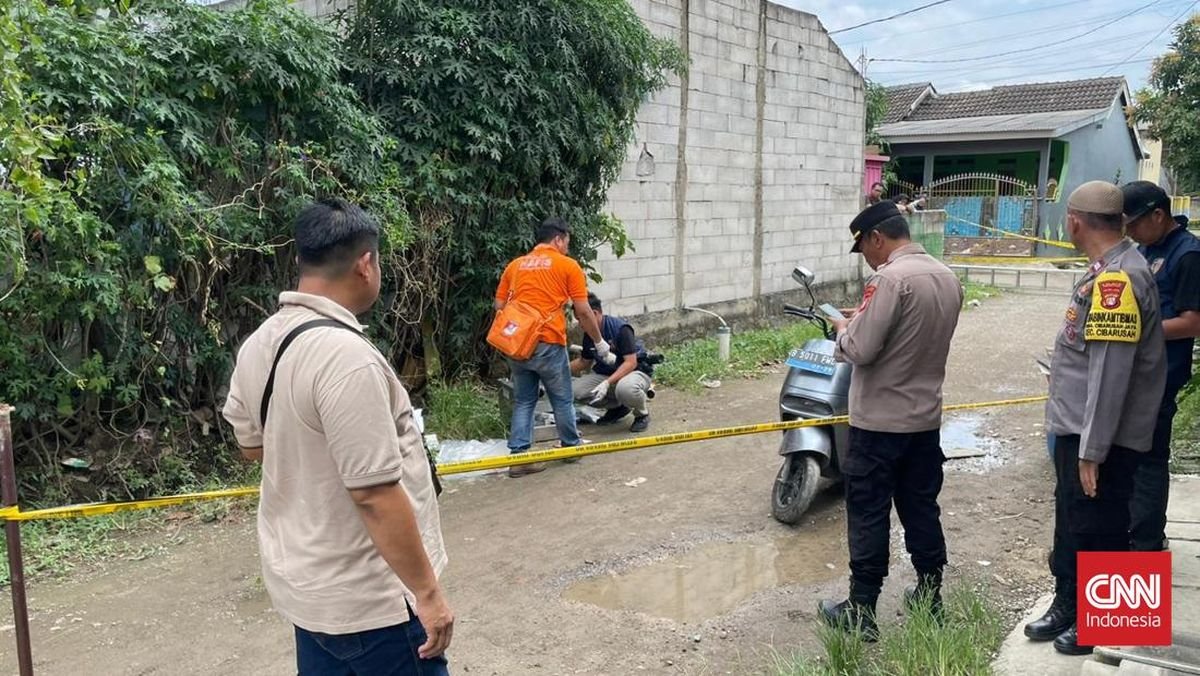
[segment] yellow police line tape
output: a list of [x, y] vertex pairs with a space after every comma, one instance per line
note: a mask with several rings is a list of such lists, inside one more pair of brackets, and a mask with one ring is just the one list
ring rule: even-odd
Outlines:
[[1075, 250], [1075, 246], [1072, 242], [1057, 240], [1050, 240], [1024, 235], [977, 223], [955, 216], [948, 215], [948, 219], [952, 220], [985, 230], [997, 232], [1001, 234], [1001, 238], [1007, 237], [1014, 238], [1041, 243], [1060, 248]]
[[979, 265], [1028, 265], [1079, 262], [1087, 261], [1087, 257], [1059, 257], [1005, 256], [996, 255], [990, 256], [976, 256], [949, 254], [944, 254], [944, 258], [952, 264]]
[[[438, 472], [441, 476], [496, 469], [541, 462], [554, 461], [665, 445], [844, 423], [848, 422], [848, 416], [831, 417], [756, 424], [650, 436], [589, 444], [572, 447], [527, 452], [438, 465]], [[25, 521], [80, 518], [179, 505], [210, 500], [253, 496], [259, 493], [259, 487], [242, 487], [124, 502], [83, 504], [25, 511], [16, 506], [0, 509], [0, 521]], [[944, 411], [949, 412], [1034, 403], [1046, 401], [1046, 395], [1022, 398], [945, 406]]]

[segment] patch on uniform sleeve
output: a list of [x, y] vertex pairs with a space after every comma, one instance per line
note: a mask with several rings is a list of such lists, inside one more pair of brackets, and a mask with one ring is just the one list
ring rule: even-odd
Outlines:
[[1138, 342], [1141, 336], [1141, 321], [1140, 312], [1128, 274], [1123, 271], [1111, 271], [1100, 274], [1093, 284], [1091, 309], [1086, 320], [1085, 331], [1085, 340], [1093, 341]]
[[877, 286], [873, 284], [865, 286], [863, 293], [863, 297], [859, 307], [857, 309], [856, 313], [861, 313], [866, 310], [871, 299], [876, 292]]

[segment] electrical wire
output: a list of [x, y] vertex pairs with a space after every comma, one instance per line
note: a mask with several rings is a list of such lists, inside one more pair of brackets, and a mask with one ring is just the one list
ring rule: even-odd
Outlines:
[[[1186, 8], [1172, 19], [1168, 24], [1153, 37], [1135, 51], [1129, 54], [1126, 60], [1113, 67], [1113, 69], [1118, 68], [1130, 59], [1135, 56], [1160, 37], [1165, 32], [1179, 21], [1179, 19], [1189, 12], [1198, 4], [1200, 4], [1200, 0], [1193, 2]], [[1107, 75], [1112, 69], [1103, 72], [1102, 76]]]
[[925, 9], [950, 2], [952, 0], [938, 0], [924, 5], [923, 5], [886, 17], [876, 19], [852, 26], [831, 31], [827, 34], [832, 35], [858, 29], [863, 27], [888, 21], [915, 13]]
[[[1084, 57], [1089, 48], [1097, 49], [1121, 44], [1126, 41], [1139, 39], [1143, 36], [1158, 29], [1146, 29], [1117, 38], [1105, 39], [1100, 41], [1068, 46], [1048, 52], [1039, 52], [1028, 56], [1006, 60], [1002, 63], [965, 65], [959, 67], [932, 71], [928, 68], [916, 68], [893, 70], [883, 69], [876, 72], [880, 74], [895, 75], [910, 74], [925, 74], [933, 72], [940, 76], [962, 72], [983, 72], [1000, 68], [1007, 68], [1040, 61], [1046, 58], [1060, 54], [1073, 53]], [[1112, 56], [1107, 53], [1103, 56]]]
[[[1046, 5], [1024, 10], [995, 15], [991, 15], [969, 20], [947, 24], [939, 24], [921, 29], [923, 34], [929, 33], [986, 21], [993, 21], [997, 19], [1020, 15], [1045, 11], [1092, 1], [1093, 0], [1069, 0], [1071, 1], [1050, 5]], [[846, 43], [846, 48], [856, 46], [870, 42], [870, 38], [856, 42]]]
[[[983, 39], [960, 43], [954, 43], [936, 48], [913, 53], [905, 54], [897, 58], [911, 58], [936, 53], [942, 53], [965, 50], [980, 45], [1000, 41], [1009, 41], [1026, 38], [1049, 33], [1054, 33], [1065, 29], [1096, 24], [1110, 19], [1113, 15], [1103, 15], [1086, 20], [1070, 23], [1047, 26], [1036, 30], [1002, 34]], [[1152, 29], [1138, 33], [1143, 34], [1149, 33]]]
[[[995, 54], [983, 56], [952, 59], [937, 59], [933, 60], [893, 58], [868, 59], [873, 62], [914, 63], [935, 64], [972, 62], [996, 58], [1014, 54], [1025, 54], [1042, 48], [1036, 47], [1029, 47], [1021, 49], [1012, 50]], [[1140, 12], [1162, 1], [1160, 0], [1152, 0], [1152, 1], [1099, 26], [1084, 32], [1046, 46], [1051, 47], [1063, 44], [1093, 34], [1106, 27]]]

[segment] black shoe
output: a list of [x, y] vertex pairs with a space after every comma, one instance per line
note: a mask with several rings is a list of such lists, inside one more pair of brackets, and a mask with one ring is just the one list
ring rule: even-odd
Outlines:
[[630, 432], [637, 433], [645, 432], [649, 426], [650, 418], [649, 414], [639, 416], [635, 416], [633, 423], [630, 428]]
[[944, 613], [941, 591], [942, 576], [940, 571], [934, 573], [918, 574], [917, 585], [906, 589], [903, 596], [905, 608], [911, 613], [916, 611], [923, 604], [927, 604], [930, 614], [939, 624], [943, 621]]
[[1078, 644], [1077, 626], [1073, 623], [1070, 628], [1054, 639], [1053, 645], [1056, 651], [1063, 654], [1076, 656], [1092, 654], [1094, 650], [1094, 646], [1082, 646]]
[[609, 425], [617, 422], [628, 415], [631, 411], [628, 407], [622, 406], [607, 410], [604, 415], [599, 418], [595, 423], [599, 425]]
[[873, 605], [861, 604], [848, 599], [839, 603], [831, 600], [821, 600], [818, 607], [819, 616], [827, 625], [846, 632], [858, 632], [865, 642], [876, 642], [878, 638], [878, 632]]
[[1057, 591], [1050, 607], [1042, 617], [1025, 625], [1024, 632], [1027, 637], [1035, 641], [1049, 641], [1057, 639], [1060, 635], [1073, 628], [1076, 618], [1076, 601], [1074, 589]]

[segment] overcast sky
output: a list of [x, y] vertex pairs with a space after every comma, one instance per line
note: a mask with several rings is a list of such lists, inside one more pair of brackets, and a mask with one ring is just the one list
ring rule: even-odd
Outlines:
[[[857, 62], [864, 48], [869, 59], [867, 77], [888, 85], [929, 81], [941, 92], [984, 88], [1000, 84], [1055, 81], [1115, 75], [1125, 75], [1133, 91], [1145, 85], [1152, 58], [1165, 52], [1172, 38], [1171, 26], [1200, 11], [1200, 2], [1193, 0], [950, 0], [939, 5], [889, 21], [832, 35], [849, 59]], [[833, 31], [905, 11], [926, 4], [932, 0], [772, 0], [817, 15], [828, 31]], [[909, 59], [923, 61], [960, 61], [947, 63], [905, 63], [885, 59]]]

